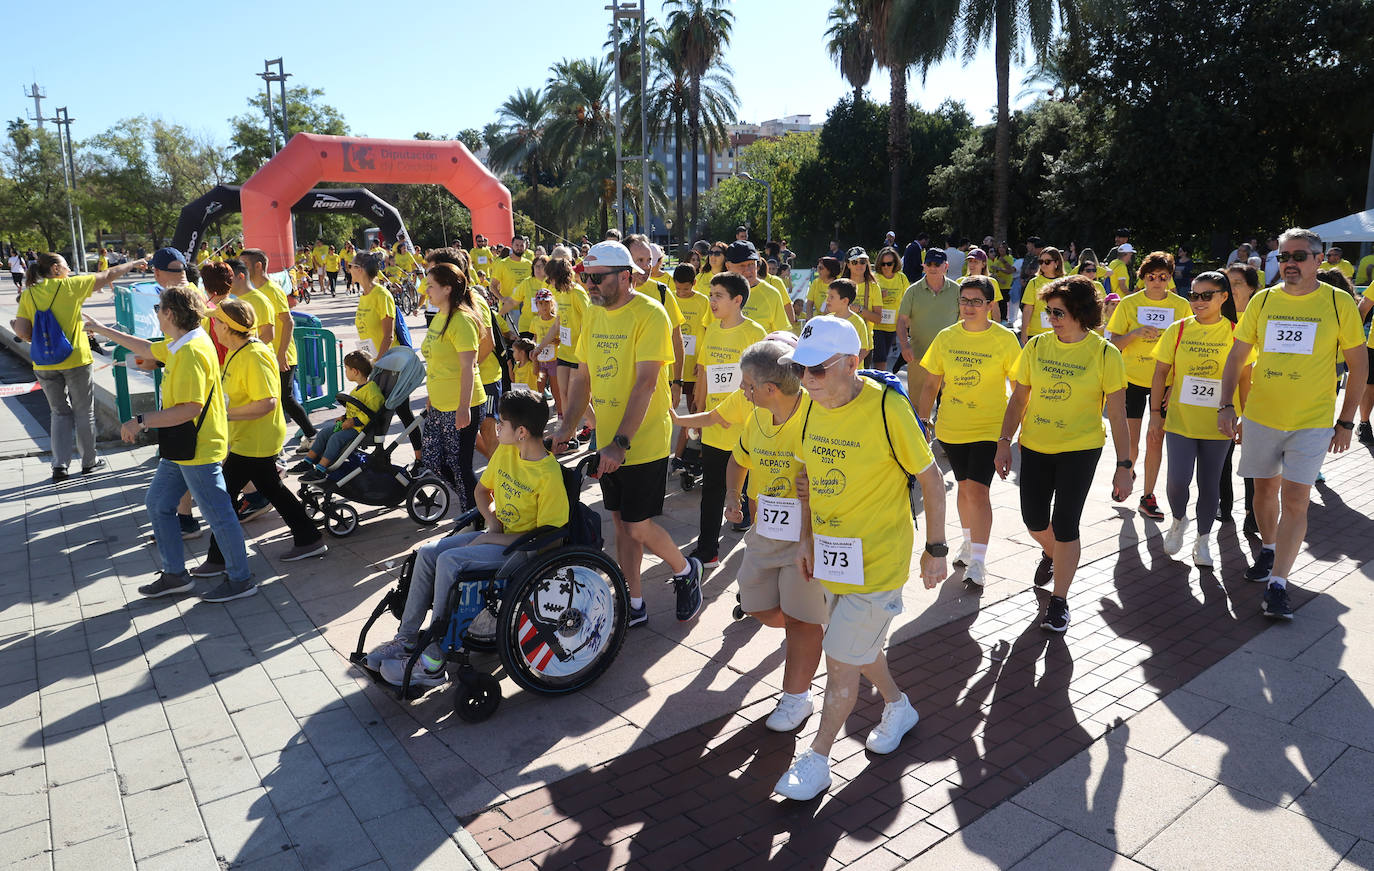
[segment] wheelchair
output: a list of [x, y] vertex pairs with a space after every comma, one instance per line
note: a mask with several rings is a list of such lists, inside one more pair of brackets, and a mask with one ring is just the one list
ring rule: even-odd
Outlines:
[[[444, 614], [434, 614], [405, 666], [405, 679], [397, 694], [402, 701], [416, 696], [410, 685], [410, 673], [422, 651], [437, 641], [447, 661], [458, 665], [453, 698], [454, 713], [465, 722], [482, 722], [494, 714], [503, 698], [497, 677], [474, 669], [471, 653], [497, 653], [505, 673], [521, 688], [542, 695], [568, 695], [591, 684], [610, 667], [622, 647], [628, 627], [629, 596], [626, 581], [617, 563], [603, 551], [599, 515], [579, 501], [584, 472], [595, 468], [600, 458], [590, 454], [572, 468], [563, 467], [564, 485], [569, 497], [569, 524], [559, 528], [545, 527], [528, 532], [505, 548], [506, 562], [494, 572], [461, 572], [451, 589]], [[367, 633], [385, 611], [401, 619], [417, 554], [412, 552], [404, 563], [397, 585], [385, 594], [363, 626], [350, 661], [363, 666]], [[475, 509], [458, 518], [454, 531], [462, 530], [481, 516]], [[475, 581], [480, 602], [464, 602], [464, 588]]]

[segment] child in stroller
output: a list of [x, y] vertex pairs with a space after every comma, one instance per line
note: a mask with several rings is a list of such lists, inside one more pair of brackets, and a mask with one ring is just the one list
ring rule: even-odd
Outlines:
[[321, 427], [305, 459], [290, 469], [290, 474], [302, 476], [302, 483], [318, 483], [326, 479], [329, 466], [341, 456], [347, 446], [383, 405], [384, 399], [380, 387], [370, 379], [373, 367], [369, 355], [360, 350], [351, 352], [345, 356], [343, 366], [345, 378], [357, 386], [350, 393], [344, 412], [332, 427]]
[[[388, 350], [373, 363], [370, 378], [384, 398], [380, 409], [360, 428], [347, 431], [356, 433], [326, 471], [323, 480], [308, 481], [303, 478], [299, 494], [310, 517], [326, 519], [326, 531], [337, 537], [350, 536], [358, 527], [358, 511], [350, 502], [395, 508], [404, 502], [412, 519], [423, 525], [436, 525], [448, 512], [450, 496], [443, 482], [425, 473], [415, 473], [392, 462], [392, 452], [423, 419], [423, 414], [405, 427], [393, 442], [385, 443], [393, 414], [425, 379], [425, 366], [413, 349], [400, 344]], [[339, 393], [337, 399], [356, 417], [369, 411], [355, 395]]]

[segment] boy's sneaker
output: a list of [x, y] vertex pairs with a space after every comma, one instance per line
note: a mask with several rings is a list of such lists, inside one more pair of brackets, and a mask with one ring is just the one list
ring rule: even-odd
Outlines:
[[1255, 563], [1247, 568], [1245, 575], [1246, 579], [1253, 582], [1269, 582], [1275, 559], [1275, 551], [1266, 548], [1262, 548], [1256, 559]]
[[642, 603], [637, 609], [631, 603], [628, 610], [627, 628], [632, 628], [636, 626], [647, 624], [647, 603]]
[[311, 557], [326, 554], [329, 548], [322, 538], [315, 542], [303, 545], [294, 545], [279, 557], [284, 562], [296, 561]]
[[1035, 571], [1033, 582], [1037, 586], [1044, 586], [1052, 580], [1053, 576], [1053, 561], [1050, 556], [1042, 551], [1042, 555]]
[[1265, 591], [1262, 610], [1263, 615], [1272, 619], [1292, 620], [1293, 612], [1290, 606], [1288, 594], [1285, 586], [1270, 584]]
[[163, 572], [153, 582], [138, 588], [140, 595], [150, 598], [179, 593], [188, 592], [194, 588], [195, 583], [188, 573], [174, 574]]
[[700, 563], [703, 569], [716, 569], [720, 564], [720, 559], [718, 555], [706, 556], [699, 551], [695, 550], [690, 554], [689, 559], [694, 558]]
[[965, 539], [958, 553], [952, 561], [952, 566], [963, 567], [968, 566], [972, 560], [972, 554], [971, 541]]
[[405, 637], [399, 634], [391, 640], [375, 648], [364, 657], [364, 666], [374, 672], [379, 672], [383, 662], [393, 659], [407, 659], [413, 651], [408, 645]]
[[[426, 667], [427, 656], [422, 655], [415, 663], [410, 672], [410, 686], [429, 688], [443, 685], [449, 681], [443, 661], [439, 661], [437, 669], [433, 670]], [[381, 663], [380, 676], [391, 685], [399, 687], [405, 683], [405, 667], [410, 657], [386, 660]]]
[[831, 787], [832, 779], [828, 759], [808, 748], [797, 756], [789, 768], [782, 776], [775, 786], [774, 792], [787, 798], [799, 801], [808, 801], [827, 791]]
[[916, 726], [919, 719], [918, 713], [903, 692], [897, 702], [885, 704], [881, 720], [870, 732], [865, 742], [867, 749], [874, 753], [885, 754], [893, 752], [897, 747], [906, 733]]
[[1179, 518], [1173, 520], [1163, 538], [1162, 546], [1165, 553], [1172, 556], [1178, 553], [1181, 549], [1186, 529], [1186, 518]]
[[970, 561], [967, 565], [965, 573], [965, 581], [982, 588], [986, 583], [986, 568], [984, 563], [980, 561]]
[[1159, 522], [1164, 520], [1165, 516], [1163, 512], [1159, 507], [1154, 494], [1146, 494], [1141, 497], [1138, 507], [1138, 512], [1148, 519]]
[[297, 454], [306, 454], [311, 450], [313, 439], [303, 435], [301, 441], [296, 447], [294, 452]]
[[227, 579], [211, 590], [201, 596], [202, 601], [214, 603], [219, 603], [252, 596], [258, 592], [258, 585], [251, 578], [244, 581], [237, 582]]
[[1069, 611], [1065, 597], [1051, 596], [1045, 614], [1040, 624], [1041, 628], [1056, 632], [1062, 633], [1067, 630], [1070, 620]]
[[185, 515], [179, 514], [177, 515], [183, 541], [198, 539], [203, 533], [199, 522], [191, 515]]
[[255, 493], [241, 498], [237, 513], [237, 517], [241, 523], [250, 521], [266, 513], [271, 510], [271, 504], [263, 497]]
[[288, 474], [295, 476], [299, 476], [308, 472], [314, 468], [314, 463], [307, 459], [301, 461], [288, 469]]
[[814, 703], [810, 698], [802, 699], [797, 698], [790, 694], [784, 693], [775, 709], [765, 721], [765, 725], [769, 730], [777, 732], [791, 732], [798, 728], [814, 711]]
[[676, 617], [681, 622], [689, 621], [699, 614], [703, 605], [700, 583], [703, 572], [702, 563], [695, 557], [689, 557], [687, 572], [683, 575], [672, 575], [668, 581], [674, 585], [676, 594]]
[[327, 477], [326, 473], [318, 468], [315, 468], [312, 463], [312, 468], [303, 473], [300, 478], [301, 483], [320, 483], [325, 481]]
[[584, 425], [577, 433], [577, 437], [581, 443], [585, 443], [590, 439], [593, 433], [592, 427], [588, 425]]
[[188, 572], [192, 578], [203, 579], [208, 579], [223, 576], [227, 573], [225, 564], [212, 562], [208, 558], [205, 562]]
[[1357, 432], [1358, 440], [1363, 444], [1374, 444], [1374, 427], [1371, 427], [1371, 421], [1363, 421], [1358, 425]]

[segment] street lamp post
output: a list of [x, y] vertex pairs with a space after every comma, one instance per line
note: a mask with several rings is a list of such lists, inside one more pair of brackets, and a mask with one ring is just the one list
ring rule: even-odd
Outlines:
[[772, 218], [773, 199], [771, 183], [763, 179], [757, 179], [747, 172], [736, 172], [737, 177], [747, 181], [758, 183], [764, 186], [766, 191], [766, 235], [765, 242], [769, 241], [773, 238], [771, 230]]
[[[646, 9], [642, 0], [638, 6], [632, 3], [612, 3], [604, 8], [613, 14], [613, 57], [615, 97], [616, 199], [618, 203], [623, 202], [623, 162], [637, 160], [641, 162], [641, 192], [642, 204], [635, 210], [643, 232], [651, 233], [649, 194], [649, 171], [650, 149], [648, 140], [647, 111]], [[619, 23], [622, 18], [639, 21], [638, 41], [641, 95], [641, 136], [642, 154], [634, 157], [622, 156], [621, 84], [620, 73], [620, 30]], [[623, 208], [618, 229], [624, 234]]]

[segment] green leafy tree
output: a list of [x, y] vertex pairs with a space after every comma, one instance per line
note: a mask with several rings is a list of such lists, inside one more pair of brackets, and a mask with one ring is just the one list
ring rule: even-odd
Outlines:
[[[265, 93], [258, 93], [248, 99], [249, 113], [232, 117], [229, 122], [233, 131], [230, 140], [230, 164], [235, 183], [243, 183], [273, 155], [271, 131], [278, 131], [278, 146], [284, 145], [280, 141], [281, 108], [275, 93], [272, 100], [272, 113], [268, 113], [268, 99]], [[287, 121], [291, 135], [302, 132], [332, 135], [347, 135], [349, 130], [342, 115], [338, 110], [322, 101], [325, 92], [321, 89], [298, 86], [287, 89]]]
[[4, 175], [0, 189], [0, 219], [10, 242], [32, 244], [35, 234], [40, 237], [46, 250], [58, 250], [69, 231], [66, 185], [60, 146], [57, 135], [50, 131], [33, 128], [23, 121], [17, 119], [8, 123], [6, 138], [0, 148], [0, 174]]
[[709, 71], [720, 62], [732, 36], [735, 15], [728, 7], [726, 0], [666, 0], [664, 8], [667, 13], [668, 30], [678, 42], [677, 52], [685, 69], [689, 84], [688, 128], [691, 142], [691, 229], [697, 227], [699, 211], [699, 175], [697, 170], [702, 142], [702, 84]]
[[481, 131], [475, 128], [468, 128], [459, 132], [455, 138], [462, 142], [470, 152], [475, 153], [483, 147], [484, 142]]

